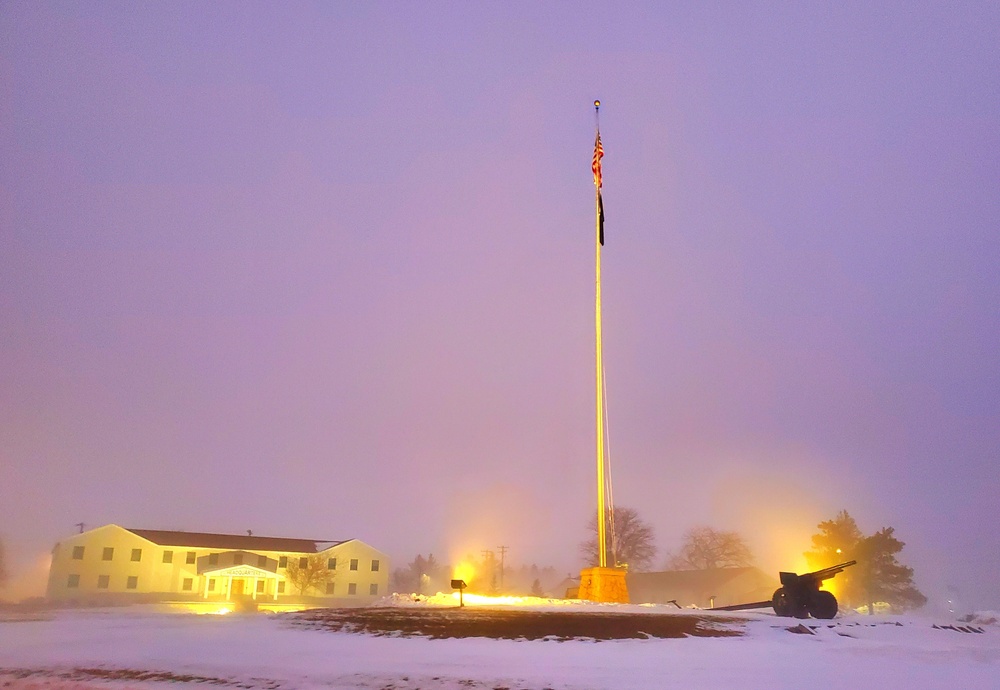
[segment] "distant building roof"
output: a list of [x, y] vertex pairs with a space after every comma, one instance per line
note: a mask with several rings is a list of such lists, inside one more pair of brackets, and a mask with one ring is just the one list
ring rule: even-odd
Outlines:
[[627, 581], [631, 602], [665, 603], [676, 600], [680, 605], [694, 604], [701, 607], [708, 606], [713, 596], [718, 606], [768, 599], [779, 585], [777, 580], [755, 567], [726, 568], [633, 573], [628, 573]]
[[634, 581], [638, 584], [653, 584], [659, 586], [675, 586], [688, 588], [694, 586], [721, 586], [739, 577], [749, 575], [755, 576], [760, 575], [769, 581], [774, 580], [755, 567], [744, 567], [730, 568], [721, 568], [698, 570], [681, 570], [650, 572], [631, 572], [627, 575], [630, 584]]
[[314, 540], [246, 535], [217, 534], [194, 532], [137, 529], [125, 528], [134, 534], [158, 545], [199, 548], [210, 548], [234, 550], [315, 553], [344, 542], [335, 540]]

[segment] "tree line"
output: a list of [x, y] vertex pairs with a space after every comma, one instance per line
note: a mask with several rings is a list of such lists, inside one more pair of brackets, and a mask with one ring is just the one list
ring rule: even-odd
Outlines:
[[[921, 607], [928, 600], [913, 584], [913, 568], [900, 563], [897, 556], [906, 544], [897, 538], [893, 527], [885, 527], [868, 536], [864, 535], [846, 510], [842, 510], [836, 517], [818, 524], [819, 532], [812, 537], [812, 550], [804, 554], [813, 571], [856, 559], [857, 565], [838, 576], [838, 591], [843, 602], [854, 608], [865, 606], [871, 613], [878, 602], [887, 603], [895, 612]], [[676, 552], [667, 554], [664, 564], [665, 570], [703, 570], [753, 566], [753, 555], [745, 540], [739, 533], [698, 526], [685, 533], [681, 546]], [[653, 528], [634, 509], [623, 507], [609, 511], [606, 563], [639, 572], [651, 570], [656, 553]], [[589, 522], [590, 538], [579, 546], [585, 565], [593, 566], [598, 564], [597, 521], [595, 515]]]
[[[555, 568], [536, 564], [502, 567], [494, 552], [486, 550], [478, 557], [468, 553], [461, 561], [462, 567], [475, 575], [468, 583], [467, 592], [492, 595], [503, 594], [543, 596], [561, 596], [562, 592], [555, 592], [554, 588], [563, 578]], [[452, 591], [449, 583], [456, 569], [452, 565], [439, 563], [432, 553], [426, 556], [419, 554], [404, 567], [393, 570], [390, 577], [390, 589], [395, 592], [427, 595]]]

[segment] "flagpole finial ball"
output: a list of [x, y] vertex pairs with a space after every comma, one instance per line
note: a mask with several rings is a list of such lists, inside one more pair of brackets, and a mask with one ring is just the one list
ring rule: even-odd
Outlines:
[[594, 103], [595, 108], [599, 108], [601, 104], [602, 103], [598, 100], [595, 100]]

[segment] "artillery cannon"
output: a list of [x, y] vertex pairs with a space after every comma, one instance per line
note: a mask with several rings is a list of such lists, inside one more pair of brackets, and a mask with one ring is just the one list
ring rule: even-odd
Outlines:
[[855, 559], [825, 569], [803, 574], [788, 572], [779, 572], [779, 579], [782, 586], [775, 591], [771, 600], [715, 608], [714, 610], [732, 611], [771, 607], [778, 616], [802, 618], [832, 619], [836, 616], [839, 606], [833, 593], [818, 588], [822, 582], [835, 576], [847, 568], [856, 564]]

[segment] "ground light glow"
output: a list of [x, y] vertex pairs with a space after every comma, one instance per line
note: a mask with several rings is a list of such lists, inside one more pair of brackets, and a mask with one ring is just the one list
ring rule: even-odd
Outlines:
[[[541, 601], [548, 601], [533, 597], [510, 596], [508, 595], [495, 596], [465, 593], [463, 599], [465, 606], [519, 606], [536, 605]], [[459, 594], [457, 591], [451, 594], [452, 599], [457, 603], [459, 602]]]
[[215, 602], [203, 602], [205, 603], [193, 602], [188, 603], [182, 602], [176, 602], [168, 605], [169, 610], [195, 614], [198, 615], [225, 615], [233, 612], [233, 607], [226, 605], [221, 605]]
[[[201, 615], [226, 615], [234, 612], [237, 608], [230, 602], [204, 601], [194, 601], [190, 602], [168, 602], [158, 607], [166, 610]], [[285, 605], [277, 604], [268, 604], [264, 601], [256, 610], [270, 613], [277, 612], [300, 611], [306, 608], [304, 605], [298, 604]]]

